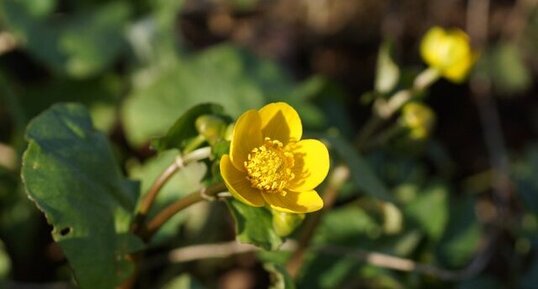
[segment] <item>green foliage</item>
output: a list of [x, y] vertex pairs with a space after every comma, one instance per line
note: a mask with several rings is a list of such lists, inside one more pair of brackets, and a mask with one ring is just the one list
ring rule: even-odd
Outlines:
[[[377, 43], [392, 36], [379, 34], [365, 24], [344, 23], [358, 12], [379, 6], [330, 5], [322, 10], [314, 4], [285, 1], [276, 5], [257, 0], [202, 1], [50, 0], [2, 0], [0, 10], [0, 287], [24, 287], [41, 286], [25, 282], [63, 282], [74, 279], [81, 289], [112, 289], [135, 272], [134, 261], [140, 265], [135, 288], [195, 289], [223, 287], [223, 276], [236, 269], [249, 272], [242, 284], [254, 281], [253, 287], [280, 289], [354, 288], [383, 289], [424, 288], [494, 289], [507, 287], [533, 289], [538, 283], [538, 150], [526, 121], [535, 121], [533, 110], [538, 39], [538, 12], [527, 3], [507, 14], [506, 5], [491, 5], [496, 24], [506, 14], [518, 15], [515, 25], [493, 28], [479, 56], [477, 66], [470, 78], [491, 83], [490, 96], [521, 96], [517, 99], [500, 99], [498, 107], [511, 165], [510, 205], [504, 220], [492, 218], [500, 212], [480, 134], [457, 134], [465, 129], [453, 112], [461, 112], [470, 129], [475, 127], [474, 107], [466, 110], [477, 83], [453, 85], [445, 81], [419, 89], [413, 87], [421, 68], [416, 31], [395, 29], [393, 19], [404, 19], [392, 14], [382, 31], [398, 32], [393, 42]], [[323, 198], [335, 186], [338, 192], [334, 203], [321, 212], [305, 215], [284, 215], [263, 207], [255, 209], [228, 197], [226, 193], [210, 196], [193, 194], [222, 181], [218, 160], [229, 151], [233, 121], [244, 112], [274, 101], [286, 101], [300, 113], [305, 138], [321, 138], [331, 151], [331, 168], [344, 167], [350, 175], [342, 184], [323, 183], [315, 189]], [[367, 117], [376, 113], [380, 98], [388, 101], [402, 89], [410, 89], [411, 100], [429, 103], [439, 117], [439, 130], [420, 142], [411, 142], [395, 129], [400, 107], [372, 130], [364, 145], [355, 143]], [[179, 155], [183, 156], [203, 146], [211, 147], [211, 156], [185, 165], [166, 181], [146, 216], [138, 214], [145, 195]], [[233, 240], [254, 245], [262, 250], [211, 259], [211, 250], [198, 251], [198, 246]], [[464, 280], [447, 281], [437, 274], [418, 273], [429, 265], [458, 272], [482, 256], [487, 262], [480, 272]], [[200, 203], [175, 214], [150, 238], [138, 238], [157, 215], [189, 196]], [[285, 268], [293, 254], [290, 250], [308, 231], [312, 221], [314, 229], [299, 276], [291, 278]], [[403, 273], [374, 264], [362, 254], [372, 252], [402, 258], [405, 264], [419, 264]], [[179, 246], [200, 259], [176, 265], [168, 252]], [[479, 249], [496, 229], [503, 230], [485, 256]], [[215, 131], [201, 133], [206, 123], [217, 124]], [[353, 32], [356, 27], [368, 32], [368, 38]], [[424, 27], [420, 22], [401, 27]]]
[[286, 270], [278, 265], [268, 263], [264, 265], [264, 269], [268, 271], [270, 280], [269, 289], [296, 289], [294, 282], [288, 274]]
[[392, 201], [394, 200], [385, 186], [377, 177], [368, 164], [352, 146], [344, 139], [340, 137], [327, 136], [328, 140], [331, 145], [344, 161], [346, 161], [350, 168], [352, 178], [356, 185], [368, 195], [388, 201]]
[[185, 274], [181, 274], [181, 275], [175, 278], [166, 284], [163, 288], [164, 289], [201, 289], [205, 288], [197, 282], [189, 275]]
[[279, 248], [283, 241], [279, 235], [273, 230], [272, 221], [272, 215], [270, 211], [264, 208], [254, 208], [235, 200], [230, 200], [226, 202], [235, 221], [236, 231], [236, 237], [238, 241], [255, 245], [268, 250], [275, 250]]
[[159, 150], [174, 149], [172, 148], [180, 149], [184, 149], [188, 143], [193, 141], [199, 134], [195, 126], [196, 120], [201, 116], [206, 114], [219, 116], [225, 118], [223, 107], [219, 105], [207, 103], [208, 104], [200, 104], [193, 107], [188, 110], [175, 122], [164, 136], [156, 140], [154, 146]]
[[9, 0], [3, 2], [4, 17], [11, 29], [17, 31], [19, 39], [26, 42], [26, 48], [38, 59], [42, 61], [59, 73], [66, 74], [78, 78], [85, 78], [96, 74], [108, 67], [120, 52], [123, 46], [122, 31], [130, 14], [129, 7], [123, 2], [113, 2], [94, 11], [88, 12], [81, 12], [81, 14], [56, 21], [44, 18], [34, 18], [33, 13], [41, 14], [51, 9], [47, 7], [39, 8], [31, 4], [23, 5], [17, 1]]
[[203, 103], [212, 102], [223, 106], [226, 112], [234, 117], [247, 110], [254, 107], [260, 107], [267, 100], [276, 99], [278, 95], [282, 95], [288, 85], [282, 73], [271, 63], [258, 58], [244, 51], [226, 45], [222, 45], [204, 51], [198, 54], [175, 60], [177, 64], [156, 72], [150, 68], [141, 76], [145, 79], [138, 79], [134, 86], [134, 90], [125, 104], [123, 111], [123, 119], [129, 140], [135, 145], [139, 145], [150, 139], [164, 135], [177, 118], [193, 106]]
[[10, 258], [6, 252], [5, 247], [2, 241], [0, 239], [0, 280], [3, 280], [7, 278], [9, 274], [9, 272], [11, 268], [11, 262]]
[[405, 207], [404, 210], [411, 221], [416, 222], [427, 235], [434, 240], [438, 240], [444, 231], [448, 220], [448, 192], [446, 187], [441, 184], [434, 183], [421, 190], [415, 191], [415, 198], [408, 203]]
[[132, 269], [124, 258], [130, 252], [140, 249], [140, 241], [128, 233], [130, 223], [138, 195], [137, 184], [124, 178], [120, 173], [109, 144], [105, 137], [93, 128], [88, 113], [82, 106], [74, 104], [63, 104], [54, 106], [34, 119], [28, 127], [26, 137], [29, 143], [23, 159], [22, 177], [29, 195], [46, 216], [48, 221], [53, 227], [52, 237], [61, 246], [73, 269], [77, 280], [81, 288], [112, 288], [130, 274]]
[[491, 49], [488, 54], [483, 57], [481, 66], [479, 68], [481, 73], [488, 75], [494, 86], [506, 95], [522, 92], [529, 88], [532, 82], [531, 72], [525, 64], [524, 57], [521, 50], [515, 43], [500, 43]]
[[[161, 190], [152, 208], [149, 213], [150, 218], [165, 207], [170, 203], [185, 196], [190, 193], [200, 189], [203, 187], [202, 181], [207, 172], [207, 167], [204, 163], [198, 162], [193, 162], [186, 166], [176, 174], [174, 174]], [[141, 186], [141, 192], [147, 192], [155, 180], [168, 166], [174, 162], [179, 153], [177, 150], [169, 150], [147, 160], [142, 164], [132, 164], [129, 169], [129, 177], [140, 180]], [[154, 238], [154, 242], [160, 243], [176, 235], [177, 229], [185, 220], [189, 213], [188, 211], [177, 215], [164, 226], [157, 234]]]

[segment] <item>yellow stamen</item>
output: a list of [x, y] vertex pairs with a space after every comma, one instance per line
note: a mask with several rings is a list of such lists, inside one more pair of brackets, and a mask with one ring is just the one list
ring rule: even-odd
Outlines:
[[247, 171], [247, 178], [251, 183], [252, 187], [256, 188], [262, 191], [272, 193], [284, 193], [283, 190], [286, 186], [295, 176], [292, 171], [294, 164], [294, 160], [293, 153], [288, 150], [279, 140], [272, 140], [269, 138], [265, 138], [264, 144], [252, 150], [248, 156], [248, 160], [243, 163]]

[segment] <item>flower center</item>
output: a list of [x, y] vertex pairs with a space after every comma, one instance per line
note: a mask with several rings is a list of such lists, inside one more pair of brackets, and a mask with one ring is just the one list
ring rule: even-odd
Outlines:
[[252, 187], [256, 188], [265, 192], [274, 193], [282, 193], [288, 182], [294, 178], [295, 176], [292, 171], [294, 163], [293, 153], [286, 149], [280, 141], [276, 140], [272, 140], [269, 138], [265, 138], [264, 144], [252, 150], [248, 156], [248, 160], [243, 162], [248, 174], [247, 178], [251, 183]]

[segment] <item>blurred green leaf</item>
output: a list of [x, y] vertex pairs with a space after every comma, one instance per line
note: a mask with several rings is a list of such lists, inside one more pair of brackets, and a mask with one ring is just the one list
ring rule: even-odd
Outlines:
[[177, 120], [164, 136], [156, 140], [155, 144], [155, 148], [161, 151], [163, 150], [177, 148], [175, 149], [180, 149], [184, 148], [188, 141], [195, 137], [199, 134], [195, 126], [195, 122], [198, 117], [206, 114], [223, 116], [224, 110], [222, 106], [209, 103], [199, 104], [191, 108], [178, 118]]
[[81, 13], [76, 15], [63, 16], [58, 19], [39, 19], [32, 16], [34, 5], [25, 5], [15, 0], [8, 0], [2, 2], [3, 17], [30, 53], [59, 73], [64, 73], [74, 77], [83, 78], [94, 75], [108, 67], [119, 54], [123, 45], [123, 30], [130, 13], [129, 7], [125, 2], [116, 1], [100, 7], [98, 10]]
[[36, 18], [40, 18], [49, 15], [53, 10], [57, 4], [57, 0], [19, 0], [18, 2], [28, 11], [30, 15]]
[[360, 265], [359, 261], [340, 257], [321, 255], [313, 255], [308, 259], [306, 261], [303, 270], [304, 271], [301, 275], [298, 281], [298, 288], [319, 289], [326, 289], [341, 288], [340, 284], [351, 276], [352, 276], [354, 272]]
[[125, 255], [132, 249], [139, 249], [141, 242], [133, 236], [126, 236], [136, 204], [138, 195], [138, 185], [124, 178], [118, 168], [107, 139], [93, 128], [88, 112], [83, 106], [76, 104], [61, 104], [54, 106], [37, 117], [28, 125], [26, 136], [29, 144], [23, 158], [22, 177], [29, 196], [45, 214], [49, 223], [53, 226], [52, 237], [62, 248], [73, 269], [80, 287], [84, 289], [97, 288], [114, 288], [133, 268], [126, 266]]
[[416, 192], [416, 198], [406, 205], [404, 208], [405, 215], [409, 217], [412, 221], [417, 223], [425, 232], [428, 236], [434, 240], [439, 240], [439, 239], [443, 233], [448, 222], [448, 190], [445, 185], [438, 183], [433, 183]]
[[[202, 180], [207, 172], [207, 166], [201, 162], [194, 162], [187, 165], [172, 176], [162, 188], [151, 209], [148, 215], [153, 216], [169, 204], [192, 192], [202, 188]], [[161, 153], [154, 157], [149, 159], [143, 165], [133, 164], [128, 168], [130, 178], [141, 180], [141, 192], [147, 192], [159, 175], [169, 166], [174, 162], [179, 153], [177, 150], [169, 150]], [[189, 213], [188, 210], [175, 216], [162, 227], [157, 233], [152, 240], [155, 243], [159, 243], [177, 234], [178, 230], [178, 226], [184, 222]]]
[[141, 70], [135, 75], [133, 91], [123, 108], [122, 116], [129, 141], [135, 145], [139, 145], [152, 138], [164, 135], [177, 118], [196, 104], [211, 102], [223, 106], [227, 114], [236, 117], [248, 109], [261, 107], [264, 102], [277, 99], [288, 92], [289, 86], [288, 81], [273, 63], [256, 57], [242, 50], [226, 45], [220, 45], [181, 60], [177, 59], [173, 60], [171, 64], [161, 69], [149, 68]]
[[352, 179], [358, 187], [368, 195], [390, 202], [394, 202], [394, 198], [389, 192], [385, 185], [374, 173], [367, 162], [362, 157], [353, 146], [344, 139], [336, 136], [325, 136], [331, 146], [339, 155], [342, 160], [347, 163], [351, 171], [351, 175]]
[[5, 249], [3, 242], [0, 239], [0, 280], [2, 280], [6, 279], [9, 275], [11, 268], [11, 262], [10, 258]]
[[483, 74], [488, 75], [494, 87], [498, 89], [501, 93], [508, 94], [512, 94], [519, 93], [529, 88], [532, 83], [532, 78], [531, 73], [525, 62], [520, 48], [517, 44], [508, 42], [501, 42], [492, 48], [480, 61], [478, 65], [479, 72]]
[[529, 147], [521, 157], [519, 161], [515, 162], [513, 166], [513, 174], [519, 195], [523, 200], [522, 204], [537, 215], [538, 213], [538, 145], [534, 144]]
[[273, 229], [271, 212], [265, 208], [258, 208], [249, 206], [233, 199], [227, 201], [228, 207], [235, 221], [236, 229], [236, 237], [240, 242], [252, 244], [267, 250], [277, 250], [283, 241], [275, 232]]
[[164, 289], [204, 289], [205, 287], [203, 286], [189, 275], [187, 274], [182, 274], [180, 275], [169, 282], [162, 288]]
[[454, 199], [449, 208], [449, 219], [446, 230], [438, 246], [437, 252], [443, 262], [451, 267], [458, 268], [463, 266], [471, 260], [479, 244], [480, 238], [480, 227], [474, 212], [474, 201], [469, 197], [462, 200]]
[[20, 96], [23, 112], [30, 117], [34, 116], [58, 102], [79, 102], [85, 105], [89, 110], [94, 124], [97, 129], [101, 131], [110, 131], [116, 122], [118, 117], [117, 112], [117, 106], [121, 99], [121, 94], [122, 84], [120, 78], [111, 74], [95, 78], [82, 80], [64, 79], [56, 79], [46, 82], [29, 85], [22, 91]]
[[400, 74], [399, 69], [397, 65], [393, 60], [391, 56], [391, 42], [385, 41], [381, 46], [378, 53], [376, 73], [374, 88], [377, 92], [384, 94], [391, 92], [394, 89], [398, 82]]
[[80, 16], [70, 23], [68, 27], [63, 31], [58, 43], [60, 49], [68, 58], [64, 67], [71, 76], [81, 78], [91, 76], [109, 66], [119, 54], [124, 44], [123, 31], [130, 14], [130, 8], [123, 2], [112, 2], [103, 6], [96, 11], [86, 16]]
[[374, 237], [378, 237], [382, 231], [382, 226], [362, 209], [357, 206], [350, 206], [339, 209], [334, 209], [324, 217], [316, 240], [324, 243], [353, 244], [368, 242], [367, 238]]

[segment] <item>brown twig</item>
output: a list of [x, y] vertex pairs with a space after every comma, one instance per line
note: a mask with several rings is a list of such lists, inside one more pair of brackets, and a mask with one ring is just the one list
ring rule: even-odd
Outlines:
[[160, 212], [143, 227], [140, 232], [140, 236], [146, 241], [150, 239], [158, 230], [164, 224], [177, 213], [190, 206], [209, 197], [213, 197], [227, 189], [223, 183], [218, 183], [204, 189], [194, 192], [179, 200], [171, 204], [165, 208]]
[[176, 157], [173, 163], [168, 166], [156, 179], [142, 200], [133, 224], [133, 232], [136, 232], [141, 229], [146, 217], [158, 194], [162, 188], [175, 173], [187, 165], [188, 163], [206, 158], [211, 154], [211, 150], [208, 146], [194, 151], [182, 157], [180, 156]]
[[[420, 263], [407, 258], [403, 258], [382, 253], [340, 246], [330, 245], [325, 245], [311, 248], [311, 250], [321, 254], [331, 255], [354, 259], [361, 261], [373, 266], [405, 272], [414, 272], [432, 276], [441, 280], [454, 281], [467, 279], [481, 272], [488, 260], [487, 256], [493, 248], [493, 244], [497, 236], [490, 236], [486, 241], [473, 260], [464, 268], [460, 270], [450, 270], [430, 264]], [[175, 263], [187, 262], [204, 259], [219, 258], [225, 258], [233, 255], [259, 251], [259, 248], [248, 244], [243, 244], [236, 241], [231, 241], [222, 243], [195, 245], [176, 249], [167, 254], [165, 261]], [[296, 252], [300, 245], [298, 241], [288, 240], [280, 249], [286, 251]], [[150, 266], [154, 263], [159, 263], [163, 261], [163, 257], [158, 260], [154, 258], [154, 262], [148, 262]]]

